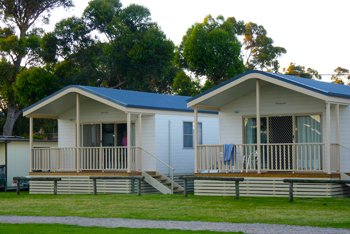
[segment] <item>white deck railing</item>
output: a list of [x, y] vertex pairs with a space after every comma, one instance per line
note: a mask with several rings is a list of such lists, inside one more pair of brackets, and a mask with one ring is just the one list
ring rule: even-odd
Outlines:
[[[325, 165], [324, 166], [325, 145], [322, 143], [288, 143], [284, 144], [261, 144], [260, 149], [261, 154], [260, 161], [260, 171], [287, 171], [294, 172], [298, 171], [305, 172], [317, 172], [324, 171]], [[196, 171], [200, 173], [231, 172], [245, 172], [258, 171], [258, 159], [257, 144], [239, 144], [234, 146], [234, 155], [225, 159], [224, 146], [222, 145], [199, 145], [197, 149], [197, 166]], [[331, 149], [332, 156], [331, 159], [331, 170], [335, 171], [339, 170], [339, 150], [337, 146], [332, 144]]]
[[[96, 170], [109, 171], [122, 171], [127, 170], [128, 166], [127, 147], [81, 147], [77, 149], [74, 147], [69, 147], [65, 148], [32, 148], [32, 171], [48, 171], [52, 172], [59, 171], [92, 171]], [[141, 167], [138, 164], [137, 156], [141, 150], [137, 147], [131, 147], [130, 164], [131, 171]], [[79, 162], [79, 167], [77, 167], [77, 162]]]

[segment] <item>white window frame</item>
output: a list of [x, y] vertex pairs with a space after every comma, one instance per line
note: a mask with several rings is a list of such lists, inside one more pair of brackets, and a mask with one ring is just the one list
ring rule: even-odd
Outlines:
[[[194, 148], [193, 144], [194, 140], [194, 134], [193, 136], [194, 128], [193, 121], [184, 121], [183, 124], [183, 135], [182, 133], [183, 139], [183, 148], [186, 149], [192, 149]], [[203, 126], [202, 122], [198, 122], [197, 125], [198, 123], [198, 139], [197, 137], [198, 141], [197, 144], [201, 145], [203, 141]], [[188, 136], [192, 135], [192, 146], [185, 146], [185, 135]], [[192, 131], [191, 134], [185, 134], [185, 124], [188, 124], [186, 123], [191, 123], [192, 127]]]

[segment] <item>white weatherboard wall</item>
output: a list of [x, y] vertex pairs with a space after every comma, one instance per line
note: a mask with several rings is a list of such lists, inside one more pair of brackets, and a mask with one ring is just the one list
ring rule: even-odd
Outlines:
[[[151, 156], [147, 153], [153, 154], [151, 155], [156, 156], [156, 152], [155, 123], [155, 116], [153, 115], [151, 116], [142, 116], [142, 148], [146, 150], [149, 153], [143, 152], [142, 153], [142, 170], [149, 171], [155, 171], [156, 169], [156, 160]], [[138, 125], [136, 123], [136, 129], [138, 129]]]
[[58, 119], [58, 147], [75, 147], [75, 123], [74, 121], [62, 119]]
[[13, 177], [18, 176], [28, 176], [29, 174], [29, 143], [27, 142], [10, 142], [7, 146], [7, 153], [8, 151], [7, 160], [7, 187], [14, 186], [16, 185], [12, 183], [13, 181]]
[[[183, 122], [193, 122], [194, 118], [193, 113], [180, 114], [156, 114], [155, 120], [156, 124], [155, 128], [156, 134], [156, 150], [158, 158], [175, 168], [175, 174], [190, 174], [194, 172], [194, 148], [183, 148]], [[203, 137], [203, 144], [219, 144], [219, 125], [217, 115], [204, 115], [200, 114], [198, 120], [198, 121], [202, 123]], [[157, 170], [168, 175], [168, 168], [157, 162]], [[169, 135], [170, 137], [170, 150], [169, 147]], [[169, 123], [170, 125], [170, 135], [169, 132]]]
[[340, 106], [340, 124], [341, 122], [340, 129], [340, 171], [343, 172], [350, 172], [350, 130], [349, 132], [350, 126], [350, 110], [349, 106]]

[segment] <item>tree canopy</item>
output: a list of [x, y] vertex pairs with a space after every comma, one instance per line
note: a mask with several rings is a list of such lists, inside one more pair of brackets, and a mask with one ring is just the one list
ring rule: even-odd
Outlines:
[[245, 65], [247, 69], [251, 70], [256, 69], [273, 71], [278, 72], [280, 68], [278, 58], [282, 55], [286, 53], [286, 49], [282, 47], [276, 46], [273, 45], [273, 39], [267, 36], [267, 32], [264, 27], [255, 23], [249, 22], [244, 25], [244, 32], [242, 33], [244, 37], [243, 41], [243, 45], [245, 56]]
[[51, 52], [46, 54], [51, 61], [61, 61], [53, 65], [55, 73], [66, 83], [76, 83], [97, 86], [159, 92], [169, 92], [176, 72], [173, 62], [174, 52], [174, 45], [151, 19], [149, 9], [133, 4], [123, 8], [119, 0], [94, 0], [90, 1], [81, 18], [73, 17], [65, 19], [57, 23], [54, 32], [46, 34], [47, 44], [53, 43], [55, 48], [49, 47]]
[[4, 0], [0, 2], [0, 16], [5, 27], [0, 28], [0, 54], [2, 58], [2, 64], [5, 69], [10, 69], [11, 71], [1, 83], [0, 89], [0, 93], [3, 105], [3, 109], [6, 114], [6, 120], [3, 127], [3, 135], [12, 135], [13, 125], [21, 113], [22, 104], [15, 101], [16, 91], [14, 85], [19, 74], [24, 67], [29, 66], [37, 65], [41, 63], [40, 56], [40, 43], [43, 30], [33, 27], [39, 19], [46, 23], [48, 22], [51, 10], [58, 7], [68, 7], [72, 6], [72, 0], [43, 0], [39, 1], [33, 0]]
[[251, 22], [237, 21], [233, 16], [226, 19], [222, 16], [215, 18], [209, 15], [204, 19], [202, 23], [196, 23], [189, 28], [178, 49], [177, 56], [177, 62], [179, 66], [192, 72], [198, 77], [206, 77], [208, 82], [206, 82], [205, 88], [208, 88], [234, 76], [246, 70], [258, 69], [277, 72], [279, 68], [278, 58], [287, 52], [285, 48], [273, 45], [273, 39], [267, 36], [267, 32], [263, 26]]
[[297, 65], [294, 63], [290, 63], [288, 67], [283, 69], [284, 70], [284, 74], [289, 75], [311, 79], [321, 79], [321, 76], [317, 70], [310, 68], [306, 68], [305, 66]]
[[331, 76], [332, 83], [333, 82], [339, 84], [346, 84], [350, 85], [350, 77], [349, 70], [345, 68], [341, 67], [338, 67], [334, 70], [335, 74]]
[[215, 19], [210, 16], [207, 16], [202, 23], [196, 23], [189, 29], [183, 39], [178, 51], [178, 63], [183, 67], [190, 70], [197, 76], [206, 76], [208, 80], [212, 81], [214, 84], [218, 84], [223, 81], [244, 71], [244, 67], [242, 59], [240, 55], [241, 51], [241, 45], [236, 36], [236, 30], [238, 22], [233, 18], [224, 19], [222, 16]]

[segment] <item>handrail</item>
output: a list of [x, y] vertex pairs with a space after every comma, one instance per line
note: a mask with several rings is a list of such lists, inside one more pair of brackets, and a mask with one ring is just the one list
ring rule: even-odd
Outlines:
[[141, 147], [138, 147], [139, 149], [147, 154], [158, 161], [159, 162], [161, 163], [169, 169], [170, 169], [171, 173], [171, 191], [173, 195], [174, 185], [174, 173], [175, 169], [171, 166], [165, 162], [160, 159], [156, 156], [146, 150]]

